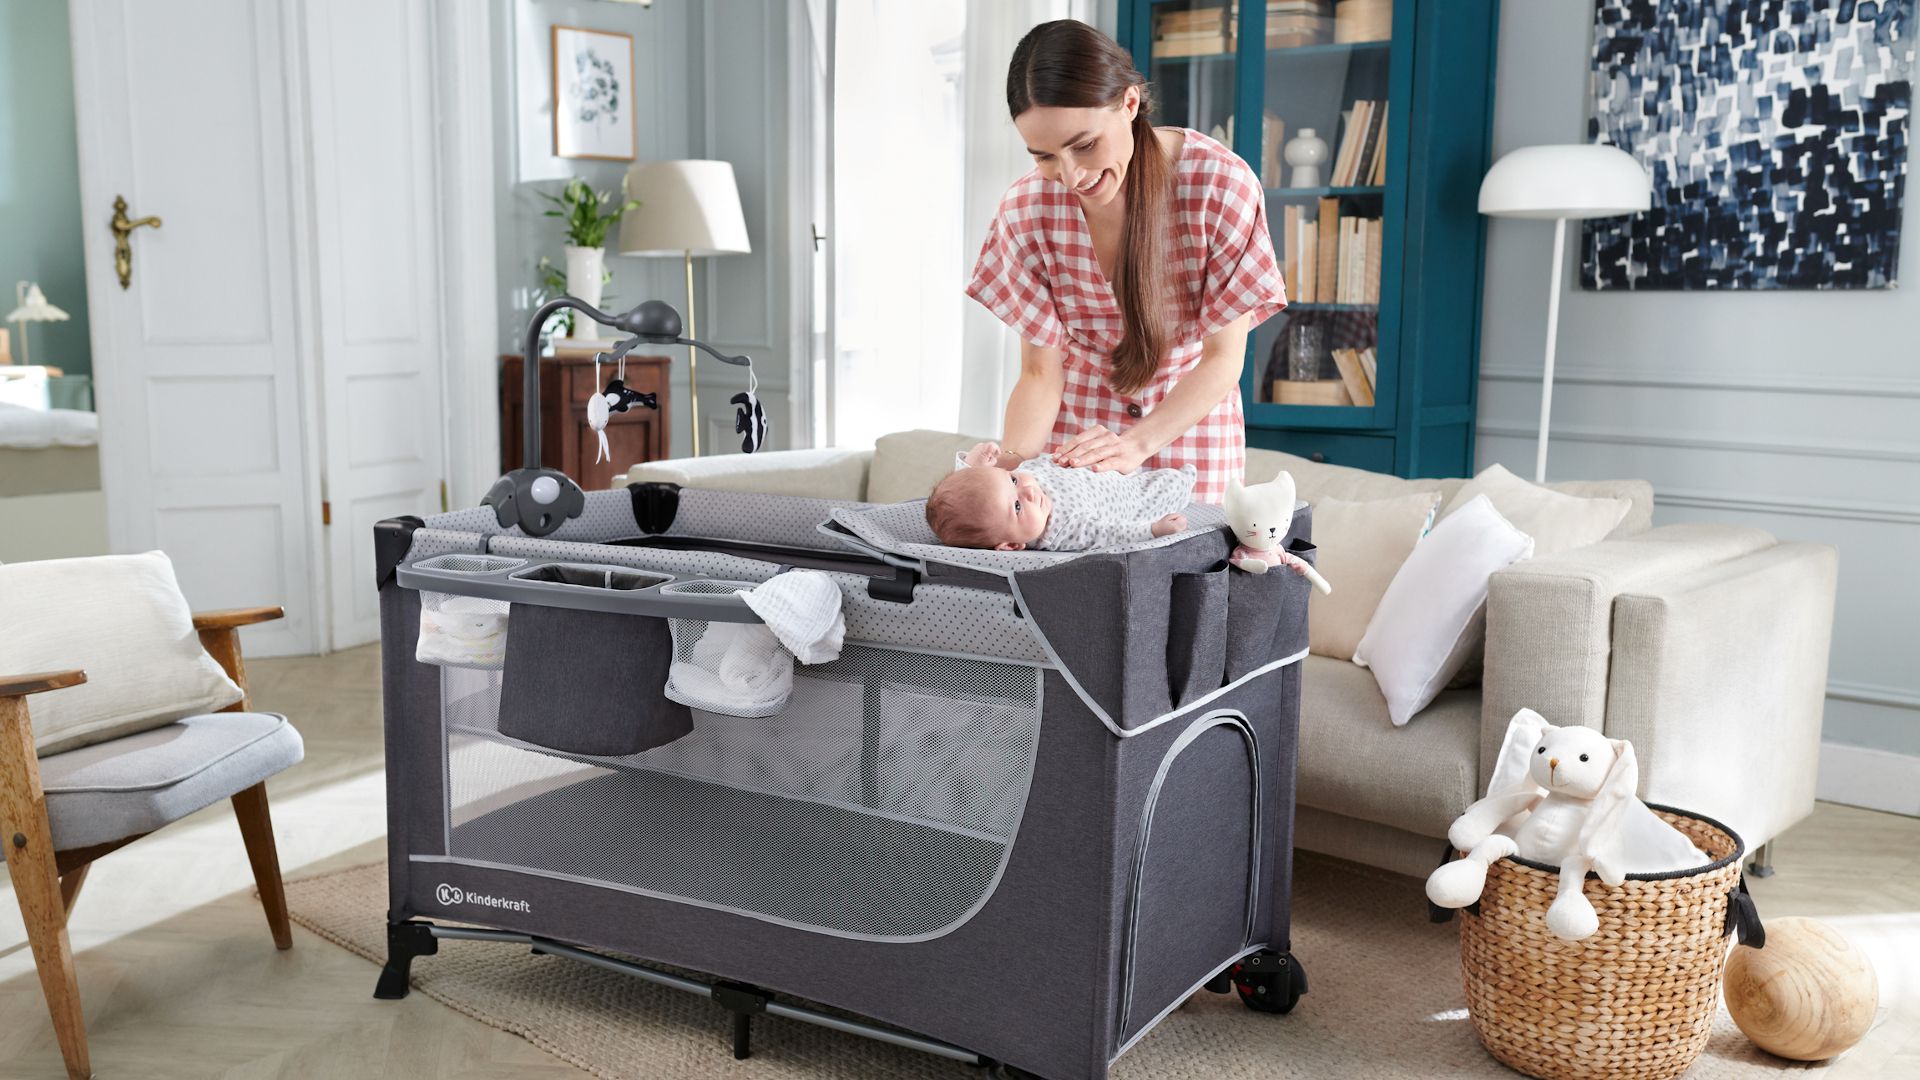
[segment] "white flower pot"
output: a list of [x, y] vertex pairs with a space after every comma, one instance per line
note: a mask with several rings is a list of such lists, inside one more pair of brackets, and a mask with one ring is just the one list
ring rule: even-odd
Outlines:
[[[603, 285], [604, 249], [573, 246], [564, 247], [568, 294], [594, 307], [599, 309]], [[572, 337], [576, 339], [595, 339], [599, 337], [600, 325], [585, 314], [575, 311]]]

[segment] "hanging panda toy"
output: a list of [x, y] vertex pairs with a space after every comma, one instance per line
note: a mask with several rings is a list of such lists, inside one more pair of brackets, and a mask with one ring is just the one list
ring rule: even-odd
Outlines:
[[768, 430], [768, 421], [764, 410], [757, 396], [757, 378], [749, 360], [748, 365], [749, 389], [731, 396], [729, 402], [737, 407], [735, 421], [735, 432], [742, 435], [742, 452], [750, 454], [756, 451], [765, 440]]
[[599, 385], [599, 367], [602, 362], [617, 362], [616, 376], [588, 400], [586, 409], [589, 426], [596, 433], [598, 444], [596, 465], [607, 460], [611, 457], [606, 428], [613, 413], [624, 413], [637, 404], [647, 408], [657, 408], [657, 394], [636, 391], [625, 385], [625, 355], [641, 341], [636, 337], [621, 343], [609, 352], [596, 353], [594, 360], [594, 384]]

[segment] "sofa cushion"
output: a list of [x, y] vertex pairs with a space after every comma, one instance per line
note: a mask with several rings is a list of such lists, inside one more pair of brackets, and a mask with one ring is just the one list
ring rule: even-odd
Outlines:
[[1612, 533], [1625, 518], [1632, 505], [1628, 498], [1608, 496], [1583, 497], [1555, 491], [1519, 478], [1497, 462], [1483, 470], [1457, 492], [1440, 514], [1442, 519], [1483, 493], [1506, 520], [1535, 539], [1535, 558], [1594, 544]]
[[88, 673], [86, 684], [29, 697], [28, 704], [37, 754], [54, 754], [227, 706], [241, 699], [241, 690], [201, 646], [169, 559], [160, 551], [144, 553], [22, 562], [0, 567], [0, 670], [18, 673], [82, 668]]
[[926, 498], [938, 481], [954, 469], [954, 454], [963, 453], [986, 438], [924, 429], [883, 435], [876, 441], [868, 482], [867, 502], [890, 503]]
[[303, 740], [283, 715], [267, 713], [226, 712], [194, 716], [118, 739], [42, 758], [39, 764], [55, 850], [80, 848], [146, 833], [254, 785], [302, 760]]
[[1337, 659], [1350, 660], [1374, 612], [1398, 569], [1406, 561], [1424, 532], [1439, 499], [1439, 493], [1416, 491], [1392, 498], [1358, 501], [1324, 497], [1313, 507], [1313, 540], [1318, 550], [1317, 568], [1334, 588], [1330, 594], [1311, 593], [1309, 609], [1309, 641], [1311, 652]]
[[780, 494], [823, 499], [865, 501], [870, 451], [842, 449], [807, 449], [782, 451], [763, 451], [750, 455], [736, 453], [644, 463], [631, 467], [625, 475], [617, 478], [614, 487], [619, 488], [631, 483], [664, 482], [699, 489]]
[[[1247, 452], [1246, 480], [1249, 484], [1273, 479], [1283, 468], [1295, 476], [1297, 496], [1313, 504], [1326, 496], [1354, 500], [1387, 498], [1413, 491], [1439, 491], [1446, 506], [1467, 482], [1464, 478], [1404, 478], [1349, 467], [1319, 463], [1279, 451], [1251, 448]], [[1625, 516], [1607, 536], [1608, 540], [1636, 535], [1652, 527], [1653, 488], [1646, 480], [1603, 480], [1595, 481], [1560, 481], [1543, 485], [1549, 490], [1585, 498], [1602, 497], [1627, 499], [1631, 505]]]
[[1370, 672], [1347, 661], [1311, 655], [1303, 658], [1298, 768], [1298, 800], [1300, 804], [1433, 837], [1444, 837], [1447, 827], [1478, 795], [1480, 695], [1472, 690], [1444, 690], [1413, 725], [1395, 728], [1389, 720], [1387, 704]]

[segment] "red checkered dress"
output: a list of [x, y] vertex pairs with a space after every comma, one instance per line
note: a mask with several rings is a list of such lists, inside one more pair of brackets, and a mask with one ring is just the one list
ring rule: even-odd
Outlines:
[[[1177, 164], [1169, 250], [1182, 302], [1168, 323], [1173, 345], [1155, 378], [1135, 396], [1122, 396], [1109, 387], [1110, 357], [1125, 337], [1121, 310], [1097, 261], [1078, 198], [1066, 186], [1044, 179], [1037, 169], [1014, 183], [1003, 197], [966, 292], [1030, 343], [1063, 349], [1065, 377], [1061, 408], [1045, 448], [1049, 453], [1089, 426], [1101, 425], [1120, 433], [1154, 408], [1201, 359], [1203, 339], [1251, 311], [1255, 327], [1286, 306], [1284, 285], [1273, 251], [1260, 183], [1246, 163], [1223, 144], [1197, 131], [1183, 129], [1184, 140]], [[1246, 432], [1238, 384], [1219, 404], [1187, 432], [1144, 461], [1144, 468], [1197, 467], [1196, 501], [1221, 503], [1229, 477], [1243, 476]]]

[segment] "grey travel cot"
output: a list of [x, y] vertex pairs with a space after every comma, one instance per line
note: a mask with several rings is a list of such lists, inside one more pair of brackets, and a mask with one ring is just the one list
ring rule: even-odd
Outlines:
[[[410, 962], [449, 936], [518, 942], [710, 996], [734, 1015], [735, 1055], [746, 1056], [751, 1015], [771, 1012], [1052, 1080], [1100, 1080], [1113, 1062], [1198, 987], [1237, 993], [1257, 1010], [1287, 1012], [1306, 987], [1288, 948], [1297, 715], [1309, 585], [1291, 572], [1251, 575], [1225, 565], [1233, 543], [1215, 507], [1192, 507], [1190, 531], [1114, 552], [969, 552], [930, 544], [919, 502], [890, 507], [646, 485], [586, 495], [583, 511], [540, 538], [501, 525], [488, 507], [377, 525], [390, 842], [389, 957], [377, 995], [404, 996]], [[795, 668], [791, 696], [770, 716], [722, 715], [676, 701], [665, 691], [672, 665], [708, 627], [756, 619], [737, 593], [790, 568], [824, 571], [840, 589], [847, 644], [837, 661]], [[1288, 547], [1311, 559], [1310, 513], [1300, 506]], [[472, 636], [443, 649], [437, 639], [448, 626]]]

